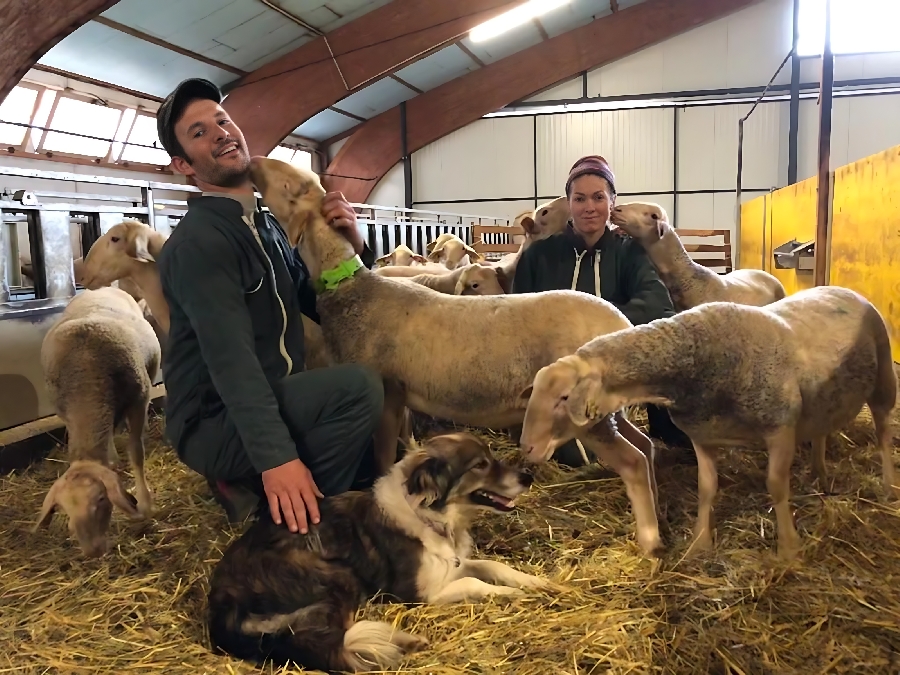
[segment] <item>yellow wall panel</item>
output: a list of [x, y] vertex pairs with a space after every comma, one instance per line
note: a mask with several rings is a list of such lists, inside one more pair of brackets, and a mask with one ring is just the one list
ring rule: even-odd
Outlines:
[[767, 216], [769, 195], [764, 195], [741, 204], [739, 260], [735, 268], [740, 269], [762, 269], [763, 261], [766, 245], [764, 234], [768, 230]]
[[771, 206], [769, 219], [768, 248], [765, 270], [771, 273], [782, 282], [788, 295], [814, 286], [814, 275], [812, 270], [776, 269], [772, 252], [776, 248], [793, 239], [800, 243], [815, 240], [816, 222], [817, 179], [815, 176], [795, 184], [778, 190], [770, 194]]
[[900, 145], [840, 168], [835, 173], [832, 220], [830, 283], [852, 289], [862, 294], [876, 306], [890, 326], [894, 361], [900, 361], [900, 198], [896, 189], [900, 182]]

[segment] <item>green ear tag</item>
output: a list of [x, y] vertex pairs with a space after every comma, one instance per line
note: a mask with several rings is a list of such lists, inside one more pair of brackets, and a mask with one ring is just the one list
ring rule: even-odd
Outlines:
[[365, 267], [358, 255], [350, 259], [342, 261], [337, 267], [323, 271], [320, 277], [315, 284], [317, 293], [335, 289], [341, 282], [354, 276], [356, 272]]

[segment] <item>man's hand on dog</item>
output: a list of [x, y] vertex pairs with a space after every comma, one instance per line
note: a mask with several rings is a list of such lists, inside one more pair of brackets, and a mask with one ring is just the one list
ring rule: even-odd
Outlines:
[[298, 458], [279, 466], [262, 472], [262, 478], [272, 517], [276, 524], [282, 524], [282, 513], [290, 531], [304, 534], [308, 533], [307, 511], [313, 524], [318, 524], [320, 519], [317, 500], [324, 497], [316, 485], [310, 471]]

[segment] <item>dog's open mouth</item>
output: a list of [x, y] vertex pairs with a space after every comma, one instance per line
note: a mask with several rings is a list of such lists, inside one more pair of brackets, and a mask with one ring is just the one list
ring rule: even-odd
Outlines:
[[474, 503], [505, 512], [512, 511], [515, 506], [515, 500], [487, 490], [477, 490], [470, 494], [470, 500]]

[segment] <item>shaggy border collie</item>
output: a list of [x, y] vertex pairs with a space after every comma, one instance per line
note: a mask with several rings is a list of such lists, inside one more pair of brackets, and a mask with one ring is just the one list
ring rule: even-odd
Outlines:
[[494, 595], [523, 595], [523, 589], [552, 589], [557, 584], [515, 570], [497, 561], [468, 559], [473, 544], [467, 529], [479, 510], [504, 513], [513, 510], [515, 498], [530, 488], [533, 477], [496, 461], [486, 443], [467, 433], [440, 435], [416, 446], [368, 491], [350, 492], [320, 500], [321, 521], [304, 536], [272, 521], [266, 504], [261, 507], [258, 520], [226, 550], [210, 579], [208, 623], [213, 649], [261, 665], [267, 661], [281, 666], [292, 662], [311, 669], [354, 672], [395, 668], [404, 655], [428, 645], [424, 638], [394, 629], [389, 623], [354, 620], [358, 607], [381, 592], [402, 603], [442, 603], [474, 600]]

